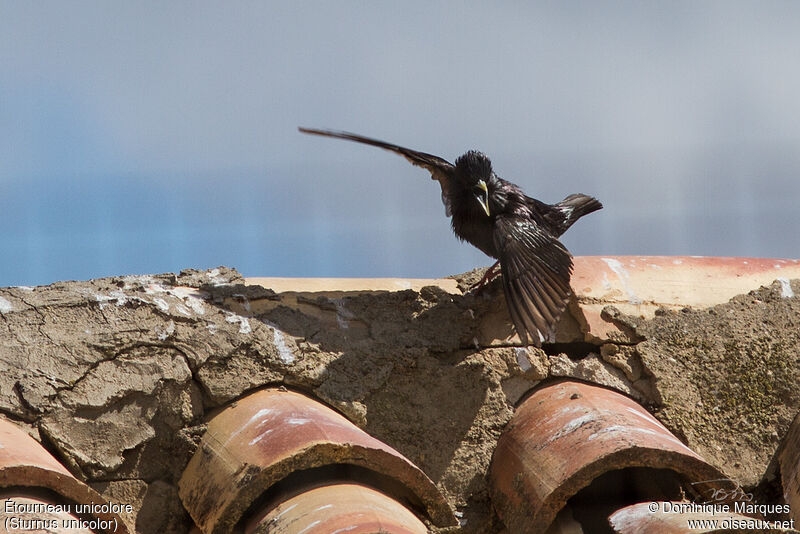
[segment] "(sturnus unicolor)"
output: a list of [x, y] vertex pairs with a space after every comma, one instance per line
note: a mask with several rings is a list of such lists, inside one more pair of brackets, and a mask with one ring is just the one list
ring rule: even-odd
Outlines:
[[[339, 138], [375, 146], [398, 153], [415, 165], [425, 168], [440, 185], [447, 216], [451, 217], [452, 228], [457, 237], [470, 243], [488, 255], [499, 260], [507, 306], [518, 335], [523, 343], [530, 341], [538, 345], [553, 338], [555, 325], [566, 307], [571, 293], [570, 280], [573, 266], [571, 254], [557, 239], [580, 217], [602, 208], [602, 204], [594, 198], [583, 194], [572, 194], [556, 204], [551, 205], [526, 196], [518, 186], [499, 177], [493, 172], [490, 159], [479, 151], [469, 151], [455, 160], [455, 165], [437, 156], [347, 132], [299, 128], [304, 133]], [[493, 266], [481, 282], [486, 281], [493, 270]]]

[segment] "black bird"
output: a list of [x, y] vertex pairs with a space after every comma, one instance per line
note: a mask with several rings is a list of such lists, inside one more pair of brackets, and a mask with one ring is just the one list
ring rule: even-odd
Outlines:
[[[459, 239], [470, 243], [488, 255], [499, 260], [507, 306], [518, 335], [526, 345], [529, 338], [537, 345], [552, 340], [555, 325], [567, 305], [571, 290], [569, 284], [573, 266], [571, 254], [557, 239], [580, 217], [602, 208], [602, 204], [594, 198], [583, 194], [574, 194], [553, 205], [526, 196], [518, 186], [499, 177], [493, 172], [490, 159], [479, 151], [469, 151], [455, 160], [455, 165], [437, 156], [347, 132], [299, 128], [304, 133], [339, 138], [383, 148], [402, 155], [414, 165], [425, 168], [440, 183], [443, 201], [454, 232]], [[496, 263], [478, 285], [482, 285], [492, 276]]]

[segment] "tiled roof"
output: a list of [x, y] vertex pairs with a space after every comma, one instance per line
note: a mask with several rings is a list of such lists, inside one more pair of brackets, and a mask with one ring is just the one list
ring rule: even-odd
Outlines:
[[[542, 532], [600, 532], [593, 525], [623, 533], [689, 531], [677, 521], [689, 515], [656, 513], [646, 507], [714, 496], [731, 503], [733, 491], [716, 492], [729, 481], [731, 466], [713, 462], [659, 413], [658, 379], [634, 354], [639, 332], [626, 315], [641, 321], [674, 310], [710, 307], [777, 280], [770, 290], [751, 298], [753, 306], [764, 306], [766, 292], [780, 300], [794, 297], [800, 272], [798, 261], [733, 258], [612, 256], [576, 258], [572, 283], [577, 298], [559, 325], [555, 354], [518, 346], [501, 298], [461, 296], [458, 280], [294, 279], [241, 279], [217, 272], [105, 280], [102, 293], [88, 284], [35, 301], [30, 288], [6, 290], [2, 317], [13, 336], [0, 349], [0, 412], [39, 427], [47, 446], [66, 462], [68, 470], [14, 421], [0, 419], [0, 484], [6, 498], [64, 503], [108, 502], [96, 489], [132, 477], [142, 507], [162, 497], [179, 508], [175, 530], [218, 534], [237, 531], [288, 534], [374, 533], [520, 534]], [[60, 357], [70, 337], [54, 338], [49, 327], [61, 320], [56, 308], [87, 309], [103, 326], [80, 334], [80, 357], [66, 350], [74, 375], [69, 378], [27, 372], [25, 351]], [[768, 454], [777, 458], [763, 479], [782, 488], [788, 508], [780, 517], [800, 521], [800, 415], [788, 432], [776, 434]], [[34, 310], [49, 307], [29, 339], [14, 331], [11, 316]], [[117, 533], [149, 523], [124, 525], [118, 513], [97, 518], [118, 521]], [[95, 426], [92, 418], [108, 405], [115, 416]], [[69, 432], [87, 429], [78, 441]], [[70, 418], [81, 413], [80, 425]]]

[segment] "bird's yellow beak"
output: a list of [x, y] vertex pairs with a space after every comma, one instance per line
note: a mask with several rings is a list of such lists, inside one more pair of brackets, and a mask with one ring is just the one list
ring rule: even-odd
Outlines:
[[490, 213], [488, 201], [488, 189], [486, 184], [484, 180], [479, 180], [477, 186], [484, 194], [476, 194], [476, 198], [485, 212], [487, 216], [490, 216]]

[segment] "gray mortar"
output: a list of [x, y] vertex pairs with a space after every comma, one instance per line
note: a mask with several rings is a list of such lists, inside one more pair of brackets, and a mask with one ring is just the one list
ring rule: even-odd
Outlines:
[[[480, 350], [473, 343], [480, 316], [501, 297], [496, 282], [480, 297], [452, 295], [436, 287], [331, 298], [299, 299], [297, 306], [282, 305], [272, 291], [244, 284], [237, 272], [223, 267], [204, 272], [186, 270], [179, 275], [134, 276], [52, 284], [43, 288], [0, 288], [0, 414], [29, 428], [71, 471], [113, 501], [133, 503], [137, 514], [129, 518], [138, 532], [188, 532], [190, 521], [177, 496], [177, 481], [202, 436], [205, 422], [214, 410], [257, 387], [283, 384], [306, 392], [334, 406], [369, 433], [399, 450], [433, 479], [464, 523], [448, 532], [492, 534], [503, 530], [489, 503], [485, 476], [498, 438], [513, 412], [513, 405], [544, 378], [571, 377], [612, 387], [655, 409], [656, 415], [698, 452], [743, 484], [756, 485], [800, 404], [797, 391], [800, 298], [782, 299], [777, 284], [704, 311], [664, 312], [650, 322], [607, 312], [646, 340], [634, 346], [606, 344], [579, 360], [564, 354], [549, 356], [537, 348], [497, 347]], [[247, 317], [222, 306], [225, 298], [238, 302], [240, 312], [256, 299], [277, 301], [264, 315]]]

